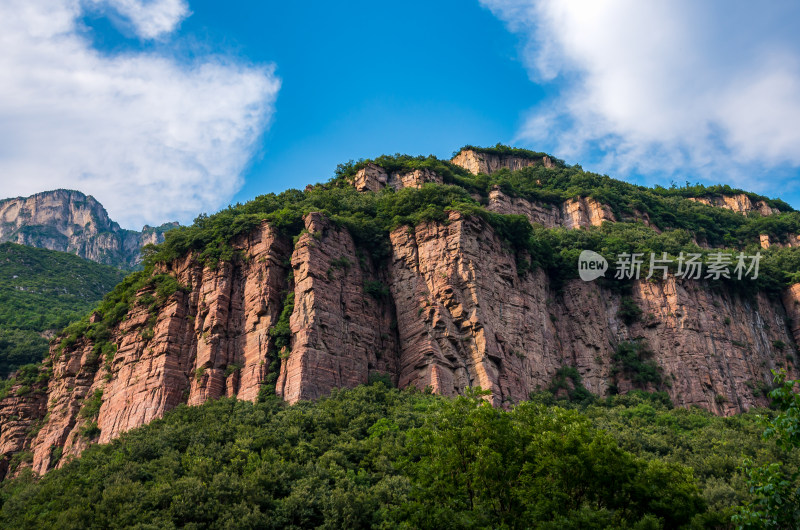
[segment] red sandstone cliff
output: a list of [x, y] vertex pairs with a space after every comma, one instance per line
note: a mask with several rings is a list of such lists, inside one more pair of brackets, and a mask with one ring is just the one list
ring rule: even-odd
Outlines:
[[354, 180], [354, 186], [360, 191], [371, 191], [376, 192], [388, 186], [395, 189], [410, 187], [420, 188], [426, 182], [442, 183], [442, 177], [432, 171], [427, 169], [420, 169], [405, 173], [392, 172], [388, 172], [383, 168], [370, 162], [365, 168], [359, 170], [356, 174]]
[[488, 210], [503, 214], [525, 215], [533, 223], [540, 224], [547, 228], [563, 227], [570, 228], [578, 228], [590, 226], [599, 226], [606, 221], [617, 221], [610, 208], [589, 197], [581, 197], [568, 200], [559, 205], [531, 201], [518, 197], [510, 197], [498, 189], [493, 189], [489, 194]]
[[[574, 280], [557, 289], [542, 270], [519, 275], [514, 257], [487, 223], [452, 211], [448, 222], [397, 228], [390, 235], [391, 256], [383, 263], [375, 263], [357, 247], [349, 233], [316, 212], [305, 217], [306, 230], [295, 242], [265, 224], [234, 243], [239, 256], [210, 270], [189, 255], [164, 267], [160, 272], [172, 275], [185, 287], [171, 295], [152, 316], [145, 304], [136, 304], [111, 334], [118, 349], [108, 361], [98, 357], [85, 339], [60, 353], [54, 346], [49, 362], [53, 372], [46, 386], [19, 396], [13, 391], [0, 402], [0, 475], [4, 475], [13, 456], [40, 474], [81, 452], [90, 442], [107, 442], [123, 432], [146, 423], [182, 403], [196, 404], [225, 395], [253, 401], [264, 384], [275, 384], [275, 393], [289, 402], [318, 398], [336, 387], [366, 383], [372, 374], [387, 374], [400, 388], [412, 385], [452, 396], [473, 385], [491, 390], [491, 401], [498, 406], [519, 402], [538, 389], [548, 387], [561, 366], [576, 366], [588, 390], [603, 396], [612, 384], [624, 392], [634, 385], [624, 374], [614, 372], [613, 354], [621, 341], [645, 340], [664, 376], [663, 387], [678, 406], [698, 405], [720, 414], [732, 414], [767, 402], [760, 389], [771, 380], [770, 370], [784, 365], [796, 377], [793, 349], [800, 336], [800, 284], [788, 290], [780, 301], [762, 295], [749, 299], [693, 281], [634, 282], [631, 296], [644, 313], [641, 320], [627, 326], [618, 315], [622, 298], [596, 284]], [[547, 226], [584, 226], [614, 219], [601, 205], [580, 198], [567, 207], [541, 212]], [[290, 345], [279, 351], [271, 334], [287, 301], [293, 298]], [[385, 185], [418, 185], [431, 175], [392, 176], [368, 166], [373, 178], [362, 178], [366, 190], [385, 176]], [[495, 210], [505, 212], [507, 202], [494, 194]], [[100, 399], [97, 414], [87, 414], [89, 401]]]

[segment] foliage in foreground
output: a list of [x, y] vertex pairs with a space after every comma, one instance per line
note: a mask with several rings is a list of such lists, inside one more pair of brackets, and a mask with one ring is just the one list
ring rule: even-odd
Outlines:
[[[740, 528], [750, 529], [771, 528], [779, 529], [800, 527], [800, 472], [797, 465], [786, 464], [779, 461], [757, 466], [749, 459], [741, 466], [747, 477], [749, 491], [754, 497], [734, 518]], [[780, 412], [777, 416], [766, 422], [767, 426], [763, 435], [765, 440], [774, 439], [779, 447], [788, 452], [792, 451], [797, 452], [800, 448], [800, 394], [795, 394], [794, 389], [799, 381], [787, 380], [785, 372], [781, 372], [776, 378], [777, 387], [769, 395]]]
[[510, 412], [494, 409], [480, 399], [480, 392], [453, 399], [415, 392], [391, 390], [380, 383], [335, 393], [328, 399], [288, 406], [275, 399], [255, 404], [225, 398], [197, 407], [181, 406], [145, 427], [129, 432], [109, 445], [89, 447], [81, 457], [37, 480], [28, 474], [0, 485], [0, 526], [7, 528], [43, 527], [76, 528], [94, 527], [297, 528], [318, 527], [333, 528], [399, 527], [404, 528], [628, 528], [725, 527], [736, 505], [750, 499], [737, 468], [744, 455], [759, 463], [779, 461], [796, 467], [798, 458], [760, 440], [756, 415], [720, 419], [702, 411], [672, 410], [659, 398], [638, 393], [597, 402], [582, 412], [535, 401], [522, 403]]

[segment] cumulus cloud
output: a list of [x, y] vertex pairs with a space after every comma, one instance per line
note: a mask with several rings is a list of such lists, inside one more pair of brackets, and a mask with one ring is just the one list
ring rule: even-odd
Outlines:
[[[104, 55], [91, 47], [79, 22], [84, 6], [79, 0], [3, 0], [0, 9], [0, 197], [24, 195], [55, 188], [73, 188], [95, 196], [123, 226], [134, 227], [175, 219], [188, 222], [200, 211], [212, 211], [227, 203], [242, 184], [242, 173], [270, 119], [280, 84], [271, 66], [249, 65], [232, 58], [210, 57], [186, 64], [162, 55], [145, 52]], [[188, 13], [184, 2], [169, 0], [160, 1], [108, 0], [122, 14], [134, 17], [134, 25], [142, 36], [162, 36]]]
[[800, 7], [791, 2], [773, 2], [763, 6], [743, 1], [639, 0], [571, 0], [480, 0], [512, 30], [523, 38], [522, 56], [533, 81], [552, 87], [556, 96], [531, 110], [517, 140], [550, 148], [561, 155], [578, 159], [590, 153], [604, 153], [598, 168], [618, 175], [637, 172], [647, 175], [668, 174], [718, 181], [731, 181], [768, 192], [788, 184], [763, 178], [772, 169], [800, 166], [800, 50], [793, 22], [800, 16]]

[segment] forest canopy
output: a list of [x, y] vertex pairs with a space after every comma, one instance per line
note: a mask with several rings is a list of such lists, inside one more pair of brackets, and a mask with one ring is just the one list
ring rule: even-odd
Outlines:
[[763, 427], [755, 413], [724, 419], [699, 410], [672, 409], [662, 396], [637, 392], [594, 402], [579, 409], [566, 403], [551, 404], [541, 395], [508, 411], [491, 407], [476, 389], [457, 399], [389, 388], [379, 383], [335, 392], [328, 398], [289, 406], [273, 397], [257, 404], [223, 398], [197, 407], [182, 406], [108, 444], [89, 447], [80, 457], [38, 479], [27, 474], [0, 484], [0, 525], [7, 528], [55, 526], [61, 528], [156, 526], [167, 528], [189, 525], [198, 528], [402, 527], [413, 528], [533, 528], [642, 528], [713, 527], [727, 524], [739, 505], [751, 499], [739, 467], [744, 456], [759, 464], [778, 461], [797, 468], [799, 456], [759, 437]]

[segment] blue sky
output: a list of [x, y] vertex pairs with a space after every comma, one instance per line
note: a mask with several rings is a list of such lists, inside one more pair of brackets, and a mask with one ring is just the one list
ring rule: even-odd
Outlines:
[[516, 56], [517, 41], [491, 13], [477, 3], [451, 0], [442, 2], [410, 1], [392, 5], [384, 2], [263, 2], [255, 12], [250, 2], [232, 2], [223, 14], [212, 8], [215, 2], [193, 2], [194, 15], [183, 24], [182, 30], [230, 46], [231, 50], [257, 62], [274, 62], [282, 82], [273, 124], [265, 136], [264, 149], [247, 173], [246, 183], [235, 199], [244, 201], [260, 193], [297, 187], [330, 177], [336, 164], [352, 159], [399, 152], [449, 157], [452, 151], [467, 143], [486, 144], [512, 140], [521, 120], [519, 104], [537, 98], [541, 90], [531, 83]]
[[800, 44], [795, 29], [800, 9], [790, 2], [775, 2], [757, 11], [744, 1], [674, 2], [516, 0], [369, 2], [308, 2], [164, 0], [7, 0], [0, 8], [0, 32], [7, 34], [0, 62], [0, 178], [5, 196], [24, 195], [56, 187], [73, 188], [95, 195], [124, 226], [132, 228], [176, 219], [185, 223], [201, 212], [212, 212], [227, 204], [329, 178], [338, 162], [387, 153], [433, 154], [445, 158], [463, 144], [489, 145], [499, 142], [548, 151], [582, 167], [640, 183], [724, 182], [785, 199], [799, 209], [800, 121]]

